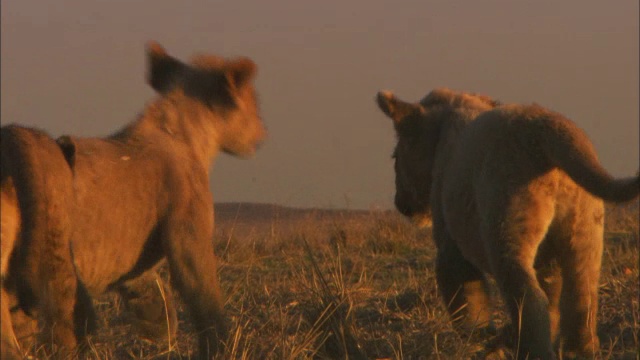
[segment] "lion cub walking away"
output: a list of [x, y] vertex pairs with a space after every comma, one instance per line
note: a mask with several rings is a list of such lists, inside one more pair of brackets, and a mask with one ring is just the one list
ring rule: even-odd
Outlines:
[[[228, 333], [213, 249], [213, 202], [209, 187], [209, 166], [219, 151], [245, 157], [253, 154], [266, 135], [259, 115], [253, 83], [257, 66], [247, 58], [227, 60], [211, 55], [196, 56], [189, 65], [169, 56], [159, 44], [150, 43], [147, 50], [149, 63], [148, 82], [159, 95], [135, 121], [107, 138], [79, 138], [65, 135], [56, 142], [37, 131], [13, 125], [2, 128], [2, 191], [11, 194], [10, 187], [16, 188], [20, 226], [6, 274], [3, 254], [3, 276], [16, 287], [20, 307], [27, 312], [34, 310], [44, 314], [46, 334], [64, 354], [74, 349], [85, 334], [92, 312], [83, 292], [94, 296], [113, 290], [135, 298], [140, 294], [130, 290], [154, 288], [154, 266], [163, 259], [167, 259], [172, 282], [187, 306], [199, 337], [198, 357], [208, 359], [219, 352]], [[3, 215], [2, 246], [14, 239], [5, 238], [5, 219]]]
[[640, 178], [614, 179], [599, 165], [593, 146], [584, 133], [565, 117], [536, 105], [501, 105], [488, 97], [436, 88], [418, 103], [406, 103], [389, 92], [378, 92], [377, 103], [381, 110], [392, 119], [397, 136], [397, 145], [394, 153], [396, 194], [395, 205], [400, 212], [422, 226], [432, 223], [433, 236], [438, 250], [436, 269], [438, 285], [450, 312], [460, 324], [460, 313], [468, 325], [477, 326], [489, 321], [488, 298], [484, 281], [484, 273], [490, 274], [496, 279], [510, 312], [515, 339], [513, 345], [519, 359], [555, 359], [554, 346], [562, 338], [566, 356], [594, 356], [599, 349], [596, 327], [598, 288], [603, 242], [604, 201], [621, 202], [636, 198], [640, 190]]

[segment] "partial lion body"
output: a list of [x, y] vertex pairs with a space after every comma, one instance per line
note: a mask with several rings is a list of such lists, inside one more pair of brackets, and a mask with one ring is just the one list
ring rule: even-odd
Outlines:
[[[549, 338], [554, 343], [560, 332], [560, 302], [562, 281], [566, 284], [563, 296], [568, 303], [564, 305], [565, 346], [571, 351], [593, 354], [600, 347], [595, 330], [598, 299], [597, 293], [603, 244], [604, 216], [603, 201], [584, 190], [563, 170], [552, 165], [546, 158], [541, 144], [537, 143], [534, 129], [527, 129], [527, 120], [516, 116], [510, 121], [503, 117], [514, 113], [494, 111], [481, 115], [466, 128], [442, 173], [442, 178], [434, 181], [434, 191], [442, 193], [440, 204], [437, 200], [433, 209], [434, 233], [439, 241], [453, 241], [465, 260], [479, 270], [493, 275], [510, 302], [515, 302], [523, 319], [520, 337], [534, 337], [541, 333], [549, 333]], [[545, 348], [550, 340], [542, 338], [533, 340], [530, 347]], [[539, 316], [539, 311], [549, 309], [549, 318]], [[469, 309], [481, 315], [482, 309]], [[530, 300], [523, 306], [523, 299]]]
[[483, 274], [491, 274], [496, 280], [511, 314], [519, 358], [554, 359], [553, 345], [562, 336], [566, 354], [593, 356], [599, 349], [596, 327], [599, 278], [603, 246], [604, 212], [603, 200], [626, 201], [638, 196], [640, 182], [638, 178], [615, 180], [600, 166], [590, 141], [569, 119], [536, 105], [501, 105], [487, 97], [439, 89], [433, 91], [417, 104], [404, 103], [386, 91], [378, 94], [378, 105], [393, 120], [399, 140], [394, 154], [396, 160], [396, 207], [418, 224], [432, 223], [434, 240], [438, 248], [436, 271], [439, 287], [451, 314], [473, 326], [487, 325], [491, 311]]

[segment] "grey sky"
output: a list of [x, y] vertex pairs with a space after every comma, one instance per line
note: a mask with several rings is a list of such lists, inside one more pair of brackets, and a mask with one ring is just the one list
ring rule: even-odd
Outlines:
[[88, 136], [106, 136], [134, 118], [154, 95], [144, 82], [144, 43], [151, 38], [160, 42], [169, 52], [184, 59], [196, 52], [211, 52], [226, 56], [247, 55], [259, 64], [258, 86], [263, 117], [270, 131], [268, 141], [253, 160], [241, 160], [220, 154], [213, 169], [212, 185], [216, 201], [255, 201], [297, 206], [368, 208], [374, 206], [391, 207], [394, 190], [391, 154], [395, 137], [390, 122], [378, 111], [372, 98], [379, 89], [391, 89], [404, 99], [415, 101], [437, 86], [488, 94], [505, 102], [536, 102], [569, 116], [590, 135], [606, 168], [617, 176], [633, 175], [639, 166], [638, 1], [583, 0], [547, 1], [363, 1], [328, 0], [318, 1], [273, 0], [216, 1], [120, 0], [102, 1], [60, 0], [56, 1], [10, 0], [2, 1], [1, 36], [1, 117], [3, 124], [13, 122], [40, 127], [56, 136], [66, 133]]

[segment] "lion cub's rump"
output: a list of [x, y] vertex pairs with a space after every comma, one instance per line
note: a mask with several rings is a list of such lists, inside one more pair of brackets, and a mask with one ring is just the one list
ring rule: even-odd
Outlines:
[[[54, 294], [43, 295], [42, 289], [53, 286], [61, 293], [69, 291], [75, 292], [76, 279], [68, 247], [69, 224], [68, 209], [72, 191], [72, 178], [69, 166], [57, 143], [43, 131], [9, 124], [0, 128], [1, 146], [1, 199], [2, 291], [3, 300], [2, 305], [2, 342], [9, 345], [13, 352], [18, 352], [18, 346], [13, 339], [13, 321], [8, 310], [9, 303], [17, 299], [16, 319], [21, 319], [27, 325], [29, 331], [33, 330], [32, 322], [23, 312], [31, 313], [36, 306], [46, 308], [60, 299]], [[61, 312], [71, 314], [73, 310], [73, 302], [61, 308]]]

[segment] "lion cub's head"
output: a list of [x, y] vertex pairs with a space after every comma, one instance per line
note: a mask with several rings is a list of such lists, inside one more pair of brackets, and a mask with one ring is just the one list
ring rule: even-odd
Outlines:
[[147, 46], [147, 54], [149, 63], [148, 82], [159, 94], [168, 97], [194, 99], [198, 106], [190, 104], [193, 126], [204, 132], [215, 124], [217, 140], [220, 150], [237, 156], [251, 156], [266, 136], [266, 131], [260, 118], [253, 81], [257, 71], [256, 63], [247, 58], [225, 59], [212, 55], [196, 55], [188, 65], [171, 56], [156, 42], [150, 42]]
[[430, 226], [431, 222], [431, 211], [430, 207], [431, 187], [433, 180], [437, 146], [443, 135], [442, 127], [445, 122], [456, 117], [463, 117], [467, 114], [475, 113], [479, 110], [488, 110], [498, 103], [485, 96], [463, 93], [456, 93], [447, 89], [436, 89], [423, 98], [419, 103], [412, 103], [404, 102], [388, 91], [382, 91], [377, 94], [377, 102], [379, 107], [388, 117], [392, 119], [397, 136], [397, 144], [393, 153], [396, 184], [395, 205], [399, 212], [408, 217], [420, 227]]

